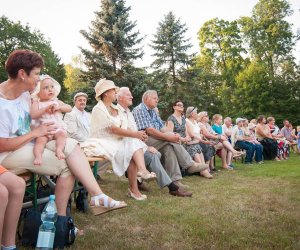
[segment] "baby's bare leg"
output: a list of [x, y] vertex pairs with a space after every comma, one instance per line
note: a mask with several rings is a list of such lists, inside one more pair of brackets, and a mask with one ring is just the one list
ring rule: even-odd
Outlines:
[[35, 158], [33, 163], [38, 166], [42, 165], [42, 156], [45, 146], [48, 141], [49, 140], [47, 136], [37, 137], [34, 147], [34, 156]]
[[63, 151], [66, 143], [66, 132], [62, 130], [60, 130], [55, 133], [56, 145], [56, 155], [59, 160], [64, 159], [65, 159], [65, 155]]

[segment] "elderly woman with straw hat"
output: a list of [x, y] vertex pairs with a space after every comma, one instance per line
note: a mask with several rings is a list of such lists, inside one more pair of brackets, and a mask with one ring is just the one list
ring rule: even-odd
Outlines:
[[199, 174], [204, 177], [210, 179], [214, 177], [208, 172], [209, 167], [208, 164], [205, 164], [204, 157], [202, 153], [202, 149], [198, 142], [191, 139], [191, 138], [187, 132], [186, 127], [186, 120], [183, 114], [184, 110], [184, 107], [183, 103], [179, 100], [177, 100], [173, 105], [173, 109], [174, 111], [172, 115], [168, 118], [167, 123], [167, 131], [178, 133], [180, 135], [179, 139], [182, 144], [186, 150], [195, 162], [199, 163], [203, 163], [200, 165], [202, 169]]
[[118, 113], [118, 109], [113, 103], [116, 99], [116, 95], [119, 88], [115, 85], [113, 81], [102, 79], [95, 85], [96, 98], [98, 102], [92, 111], [90, 137], [87, 141], [82, 144], [83, 149], [87, 156], [103, 156], [112, 162], [112, 166], [114, 171], [118, 176], [122, 176], [127, 171], [129, 182], [128, 196], [137, 200], [144, 200], [148, 197], [140, 193], [137, 184], [137, 174], [144, 180], [151, 180], [156, 178], [155, 173], [149, 173], [145, 166], [144, 157], [144, 151], [148, 148], [144, 142], [148, 138], [145, 131], [137, 131], [129, 130], [125, 120], [122, 120]]

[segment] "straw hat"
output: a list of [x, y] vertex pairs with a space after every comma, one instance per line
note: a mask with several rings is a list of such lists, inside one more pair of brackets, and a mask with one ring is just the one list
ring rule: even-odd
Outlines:
[[201, 121], [203, 118], [204, 117], [208, 115], [209, 114], [205, 111], [201, 111], [203, 112], [198, 113], [198, 119], [201, 123]]
[[114, 82], [110, 80], [106, 80], [105, 78], [99, 80], [95, 87], [95, 91], [96, 95], [95, 97], [98, 102], [100, 100], [100, 96], [105, 92], [111, 89], [116, 89], [117, 92], [119, 89], [119, 87], [115, 86]]
[[191, 106], [187, 108], [186, 111], [186, 117], [189, 118], [191, 116], [192, 112], [196, 112], [197, 114], [197, 108], [192, 106]]
[[31, 94], [32, 98], [34, 98], [38, 99], [38, 95], [40, 91], [40, 88], [41, 82], [45, 80], [45, 79], [49, 79], [53, 82], [55, 94], [54, 92], [54, 98], [56, 98], [59, 94], [61, 90], [61, 86], [60, 85], [55, 79], [48, 75], [40, 75], [40, 79], [36, 87], [32, 93]]
[[78, 92], [78, 94], [77, 92], [73, 98], [73, 99], [75, 103], [76, 98], [80, 96], [84, 96], [84, 97], [88, 98], [88, 95], [86, 93], [82, 92]]

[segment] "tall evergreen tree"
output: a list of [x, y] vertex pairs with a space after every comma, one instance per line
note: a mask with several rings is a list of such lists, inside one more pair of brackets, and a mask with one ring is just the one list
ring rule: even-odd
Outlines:
[[164, 89], [165, 97], [166, 99], [170, 100], [169, 97], [176, 98], [180, 91], [180, 84], [183, 84], [182, 80], [180, 76], [180, 72], [189, 65], [191, 64], [192, 54], [188, 54], [188, 50], [193, 46], [189, 43], [189, 39], [186, 39], [185, 36], [187, 29], [186, 25], [182, 23], [180, 19], [175, 16], [172, 12], [169, 12], [159, 24], [157, 31], [152, 42], [151, 46], [156, 52], [152, 55], [156, 58], [151, 66], [157, 71], [154, 74], [156, 79], [159, 83], [160, 88]]
[[134, 60], [143, 57], [143, 52], [141, 48], [137, 47], [143, 38], [140, 35], [139, 31], [134, 31], [137, 23], [129, 20], [129, 14], [131, 7], [125, 7], [125, 0], [101, 0], [101, 10], [94, 13], [96, 16], [94, 21], [92, 21], [89, 31], [82, 30], [81, 33], [91, 46], [91, 50], [80, 48], [84, 56], [84, 62], [88, 70], [82, 73], [84, 80], [94, 86], [95, 82], [101, 78], [105, 78], [113, 80], [119, 85], [133, 87], [138, 83], [133, 82], [129, 82], [128, 76], [130, 73], [134, 74], [136, 70], [132, 65]]

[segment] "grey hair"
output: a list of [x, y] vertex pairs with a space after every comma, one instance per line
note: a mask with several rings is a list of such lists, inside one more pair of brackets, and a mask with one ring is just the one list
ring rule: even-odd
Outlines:
[[231, 120], [232, 120], [231, 117], [226, 117], [224, 120], [224, 122]]
[[117, 101], [119, 101], [119, 99], [122, 95], [123, 97], [123, 95], [126, 90], [130, 91], [131, 90], [127, 87], [120, 87], [118, 92], [117, 95]]
[[156, 94], [157, 96], [157, 91], [153, 90], [148, 90], [145, 92], [144, 93], [142, 97], [142, 98], [143, 104], [147, 98], [152, 95]]

